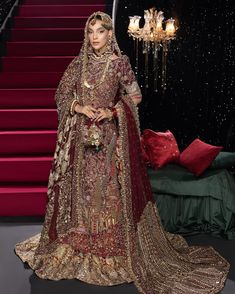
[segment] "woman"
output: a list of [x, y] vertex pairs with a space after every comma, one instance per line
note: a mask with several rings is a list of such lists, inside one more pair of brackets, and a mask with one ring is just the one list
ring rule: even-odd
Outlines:
[[112, 19], [106, 14], [97, 11], [89, 17], [86, 24], [84, 42], [79, 55], [70, 63], [63, 76], [57, 89], [55, 97], [57, 105], [59, 121], [57, 143], [48, 185], [48, 203], [42, 232], [16, 245], [15, 252], [23, 261], [28, 263], [39, 277], [53, 280], [77, 278], [88, 283], [100, 285], [113, 285], [128, 282], [134, 282], [140, 293], [217, 293], [222, 289], [230, 266], [212, 247], [189, 247], [183, 237], [165, 232], [162, 227], [152, 194], [141, 152], [139, 137], [140, 133], [136, 106], [141, 100], [141, 93], [132, 70], [127, 56], [121, 54], [112, 29]]

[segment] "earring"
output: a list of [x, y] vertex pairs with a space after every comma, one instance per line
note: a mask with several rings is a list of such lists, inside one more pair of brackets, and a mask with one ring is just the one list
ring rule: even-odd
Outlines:
[[107, 46], [107, 50], [108, 52], [112, 52], [112, 41], [110, 36], [108, 39]]

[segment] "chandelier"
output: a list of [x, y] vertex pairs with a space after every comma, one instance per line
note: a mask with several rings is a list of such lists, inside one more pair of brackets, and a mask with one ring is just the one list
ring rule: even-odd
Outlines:
[[[164, 92], [166, 88], [166, 67], [168, 50], [171, 40], [175, 39], [176, 35], [176, 30], [175, 21], [172, 17], [164, 22], [164, 29], [163, 25], [164, 18], [162, 10], [158, 12], [155, 8], [151, 8], [148, 10], [144, 10], [144, 18], [145, 22], [143, 28], [139, 27], [141, 16], [129, 16], [129, 20], [128, 33], [130, 37], [132, 37], [135, 43], [136, 53], [136, 75], [138, 72], [138, 42], [142, 40], [142, 51], [145, 56], [145, 87], [148, 88], [149, 86], [148, 82], [149, 78], [149, 55], [152, 54], [153, 59], [154, 87], [154, 91], [157, 92], [158, 90], [158, 85], [159, 71], [161, 68], [161, 87]], [[161, 67], [158, 66], [161, 60]]]

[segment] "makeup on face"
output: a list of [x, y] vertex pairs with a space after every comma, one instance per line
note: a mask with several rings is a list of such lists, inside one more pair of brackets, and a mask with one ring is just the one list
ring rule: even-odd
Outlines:
[[102, 21], [100, 20], [96, 20], [95, 24], [93, 25], [90, 24], [88, 28], [88, 37], [91, 45], [95, 51], [98, 51], [105, 47], [105, 46], [108, 41], [109, 36], [111, 35], [111, 31], [110, 31], [106, 29], [102, 26]]

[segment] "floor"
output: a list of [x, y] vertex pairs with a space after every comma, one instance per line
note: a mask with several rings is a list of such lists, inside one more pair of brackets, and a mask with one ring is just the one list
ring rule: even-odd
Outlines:
[[[41, 231], [42, 226], [42, 222], [40, 219], [36, 221], [11, 221], [11, 219], [0, 219], [0, 276], [1, 294], [8, 294], [59, 294], [66, 293], [73, 294], [80, 294], [87, 293], [91, 294], [98, 293], [111, 293], [116, 294], [120, 293], [125, 294], [137, 294], [138, 292], [133, 284], [125, 284], [120, 286], [104, 287], [87, 284], [76, 280], [70, 280], [52, 281], [39, 279], [28, 266], [23, 264], [13, 251], [14, 244], [27, 238]], [[230, 241], [204, 235], [197, 236], [186, 237], [186, 239], [191, 244], [206, 245], [211, 245], [221, 253], [224, 257], [228, 259], [231, 265], [231, 269], [225, 287], [221, 293], [224, 294], [235, 294], [235, 256], [234, 252], [235, 244], [235, 240]]]

